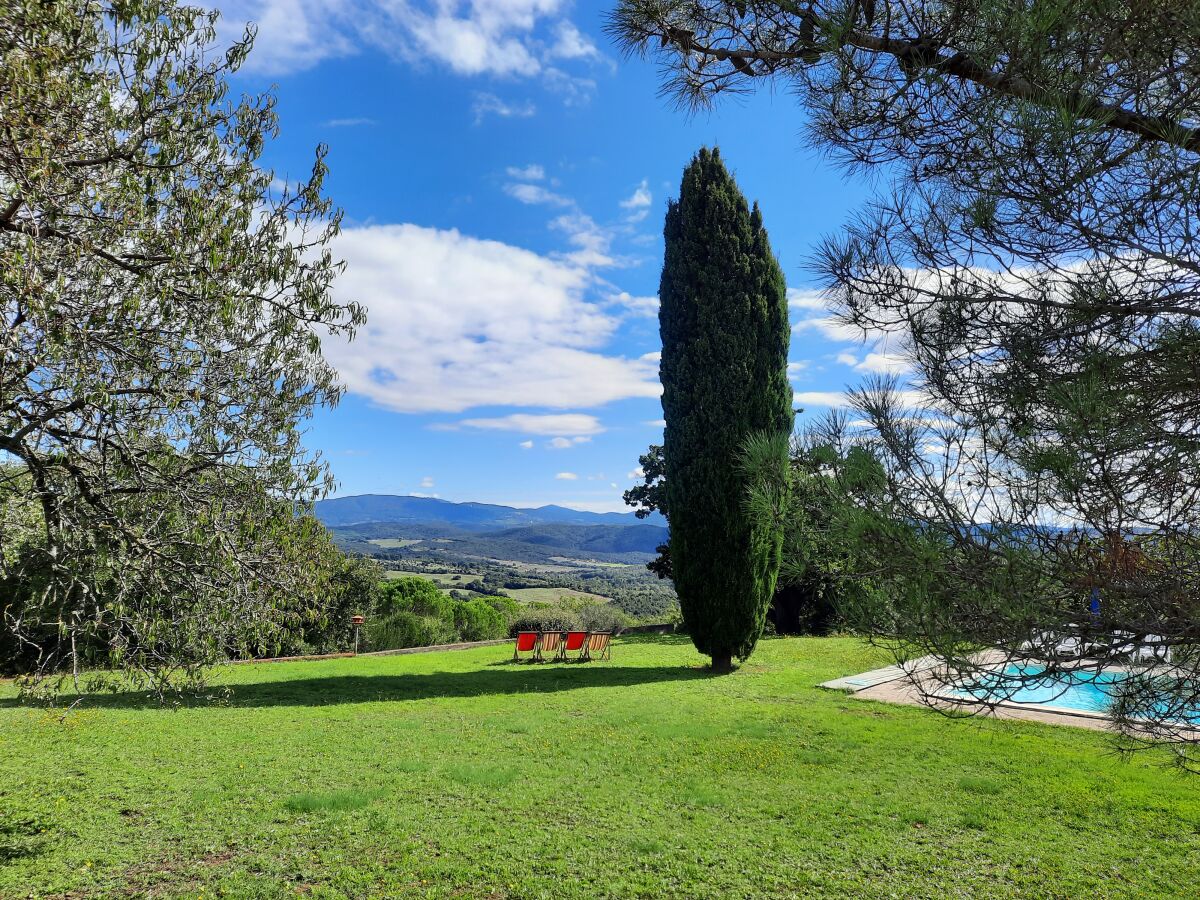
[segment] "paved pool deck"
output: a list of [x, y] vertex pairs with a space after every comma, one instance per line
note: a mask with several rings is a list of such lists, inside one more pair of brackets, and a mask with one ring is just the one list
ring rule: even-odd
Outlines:
[[[964, 714], [969, 708], [948, 699], [932, 697], [922, 693], [919, 687], [923, 672], [927, 671], [936, 663], [932, 657], [925, 657], [905, 664], [890, 666], [825, 682], [820, 687], [847, 692], [852, 698], [857, 699], [931, 708], [942, 712]], [[1107, 717], [1099, 713], [1007, 702], [990, 709], [971, 707], [978, 716], [1001, 719], [1026, 721], [1098, 730], [1110, 730]]]

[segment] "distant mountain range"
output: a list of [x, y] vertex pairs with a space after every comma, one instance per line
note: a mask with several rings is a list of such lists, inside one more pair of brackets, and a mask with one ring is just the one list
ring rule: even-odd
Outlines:
[[632, 513], [594, 513], [550, 505], [534, 508], [521, 508], [479, 503], [456, 503], [435, 498], [369, 494], [322, 500], [315, 504], [315, 515], [328, 527], [334, 528], [370, 523], [389, 523], [419, 525], [438, 524], [468, 531], [491, 531], [545, 525], [593, 525], [626, 526], [651, 525], [665, 527], [666, 520], [656, 513], [641, 521]]

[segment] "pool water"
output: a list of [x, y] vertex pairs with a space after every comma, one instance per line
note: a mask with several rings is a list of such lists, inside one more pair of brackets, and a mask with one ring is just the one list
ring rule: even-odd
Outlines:
[[[1127, 676], [1125, 672], [1098, 672], [1061, 673], [1037, 679], [1040, 669], [1030, 666], [1013, 665], [1006, 668], [1003, 675], [985, 676], [974, 683], [952, 691], [958, 697], [1001, 699], [1024, 704], [1047, 706], [1102, 714], [1108, 711], [1118, 686]], [[1019, 678], [1024, 681], [1009, 680]]]

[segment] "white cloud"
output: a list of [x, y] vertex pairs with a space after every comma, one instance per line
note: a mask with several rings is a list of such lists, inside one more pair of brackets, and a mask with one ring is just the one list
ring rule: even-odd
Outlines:
[[[612, 301], [627, 309], [632, 313], [639, 316], [652, 317], [657, 316], [660, 304], [658, 295], [646, 296], [632, 296], [627, 292], [623, 291], [612, 298]], [[649, 355], [641, 357], [649, 358]]]
[[327, 127], [347, 127], [370, 126], [377, 124], [374, 119], [362, 117], [356, 118], [337, 118], [328, 120], [323, 124]]
[[[551, 258], [496, 241], [478, 239], [461, 233], [406, 224], [344, 228], [333, 251], [348, 262], [335, 287], [338, 298], [362, 302], [368, 308], [368, 321], [351, 345], [339, 338], [325, 340], [324, 352], [350, 390], [393, 410], [404, 412], [456, 412], [479, 406], [532, 406], [555, 409], [596, 407], [619, 399], [659, 396], [656, 364], [603, 352], [620, 321], [588, 298], [597, 285], [590, 266], [605, 258], [594, 248]], [[543, 433], [571, 433], [558, 426]]]
[[636, 480], [644, 479], [645, 475], [645, 470], [640, 466], [627, 473], [627, 479]]
[[790, 309], [815, 310], [822, 311], [826, 309], [826, 303], [820, 291], [787, 288], [787, 302]]
[[528, 440], [520, 442], [519, 446], [525, 449], [532, 449], [535, 443], [531, 440]]
[[528, 118], [536, 115], [536, 105], [530, 100], [512, 102], [506, 101], [494, 94], [486, 92], [475, 93], [472, 109], [474, 116], [475, 124], [481, 124], [488, 115], [495, 115], [505, 118]]
[[647, 217], [652, 201], [652, 195], [648, 187], [648, 179], [643, 179], [634, 191], [632, 195], [619, 203], [620, 207], [629, 211], [627, 222], [639, 222]]
[[[851, 406], [851, 399], [847, 393], [830, 391], [811, 391], [807, 392], [796, 392], [793, 397], [796, 403], [806, 408], [816, 406], [823, 407], [846, 408]], [[920, 406], [925, 398], [918, 390], [896, 390], [895, 395], [902, 406], [911, 407]]]
[[530, 164], [523, 167], [510, 166], [506, 170], [506, 174], [511, 178], [526, 181], [540, 181], [545, 179], [545, 171], [542, 165], [534, 164]]
[[659, 419], [657, 420], [649, 420], [642, 423], [648, 426], [659, 428], [665, 428], [666, 423], [664, 419]]
[[222, 36], [225, 41], [237, 35], [248, 20], [256, 23], [259, 36], [246, 68], [275, 75], [308, 69], [327, 59], [351, 55], [368, 46], [417, 66], [434, 65], [467, 76], [533, 77], [551, 68], [549, 59], [594, 60], [600, 57], [595, 45], [564, 17], [570, 0], [325, 0], [219, 0], [214, 4], [222, 10]]
[[504, 185], [504, 192], [526, 205], [552, 205], [568, 207], [574, 205], [574, 201], [569, 198], [555, 193], [539, 185], [521, 182], [516, 182]]
[[639, 209], [650, 206], [652, 202], [652, 195], [648, 188], [648, 183], [647, 179], [643, 179], [630, 197], [620, 202], [620, 206], [625, 209]]
[[583, 443], [587, 443], [591, 441], [591, 435], [580, 435], [570, 438], [559, 436], [552, 439], [545, 445], [550, 449], [566, 449]]
[[425, 476], [420, 483], [419, 487], [426, 489], [432, 489], [435, 485], [433, 476]]
[[425, 493], [417, 491], [410, 492], [410, 496], [423, 498], [427, 498], [440, 499], [440, 494], [436, 493]]
[[858, 371], [875, 374], [902, 375], [912, 371], [912, 367], [907, 358], [902, 355], [888, 353], [870, 352], [855, 367]]
[[603, 433], [605, 429], [595, 416], [584, 414], [548, 414], [544, 415], [524, 414], [514, 414], [496, 418], [478, 418], [463, 420], [460, 425], [476, 429], [513, 431], [538, 435], [558, 435], [579, 436]]
[[810, 361], [806, 360], [790, 362], [787, 365], [787, 375], [790, 380], [796, 380], [800, 374], [808, 369], [810, 365]]
[[569, 472], [560, 472], [555, 475], [555, 479], [560, 480], [568, 480], [573, 481], [578, 480], [579, 476], [575, 473]]
[[555, 41], [548, 51], [548, 56], [555, 58], [568, 59], [578, 59], [599, 58], [600, 54], [596, 46], [569, 21], [564, 20], [558, 23], [555, 29]]
[[575, 211], [560, 216], [551, 221], [550, 227], [565, 234], [569, 242], [577, 248], [568, 257], [578, 265], [591, 268], [610, 266], [616, 262], [609, 253], [612, 236], [610, 232], [598, 226], [591, 217], [579, 211]]
[[858, 360], [856, 356], [846, 351], [842, 351], [836, 355], [837, 362], [847, 366], [854, 367], [858, 365]]
[[815, 406], [834, 407], [838, 408], [848, 406], [850, 401], [846, 393], [831, 391], [809, 391], [805, 392], [795, 392], [794, 401], [804, 407]]

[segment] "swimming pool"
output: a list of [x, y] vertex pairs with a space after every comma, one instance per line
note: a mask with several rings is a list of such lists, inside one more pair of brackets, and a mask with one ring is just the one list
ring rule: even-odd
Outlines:
[[[1124, 670], [1059, 672], [1041, 677], [1043, 670], [1033, 665], [1010, 665], [1000, 673], [990, 674], [948, 692], [955, 698], [996, 701], [1097, 715], [1107, 714], [1129, 673]], [[1200, 723], [1200, 709], [1192, 707], [1181, 711], [1163, 695], [1163, 703], [1151, 705], [1148, 716], [1167, 715], [1170, 721], [1192, 724]]]
[[1022, 704], [1052, 707], [1104, 715], [1112, 704], [1116, 689], [1127, 676], [1124, 672], [1096, 672], [1058, 673], [1038, 679], [1041, 670], [1035, 666], [1011, 665], [1004, 669], [1003, 674], [988, 675], [958, 689], [951, 689], [950, 693], [958, 698], [1002, 700]]

